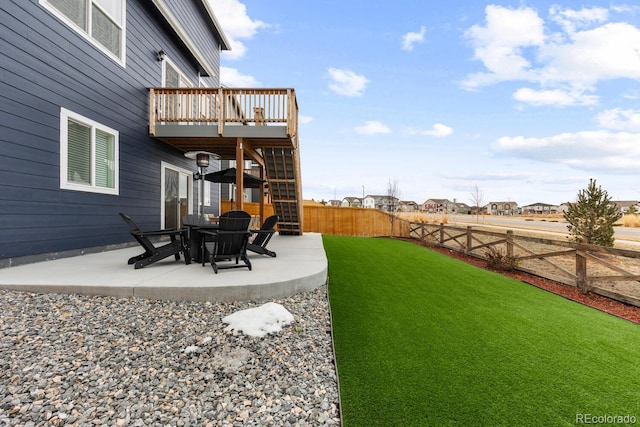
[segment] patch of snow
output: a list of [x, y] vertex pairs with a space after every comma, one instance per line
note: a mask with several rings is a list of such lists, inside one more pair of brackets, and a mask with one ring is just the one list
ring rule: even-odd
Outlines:
[[186, 354], [195, 353], [193, 352], [197, 352], [201, 349], [200, 348], [199, 346], [191, 345], [193, 346], [189, 346], [184, 349], [184, 353]]
[[243, 332], [247, 335], [254, 337], [264, 337], [266, 334], [279, 332], [283, 327], [293, 322], [294, 318], [292, 314], [281, 305], [277, 303], [269, 302], [259, 307], [241, 310], [223, 318], [223, 322], [228, 324], [225, 331]]

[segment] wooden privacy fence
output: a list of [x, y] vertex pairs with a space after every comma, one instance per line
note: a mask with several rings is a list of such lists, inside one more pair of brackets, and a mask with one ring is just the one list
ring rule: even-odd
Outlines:
[[386, 236], [409, 237], [409, 222], [385, 212], [375, 209], [369, 209], [354, 207], [337, 207], [318, 205], [304, 205], [304, 231], [333, 235], [364, 236]]
[[485, 259], [487, 250], [494, 248], [506, 256], [512, 257], [516, 264], [516, 269], [586, 290], [640, 307], [640, 252], [630, 250], [611, 248], [575, 242], [547, 239], [528, 236], [516, 235], [510, 229], [505, 233], [444, 225], [440, 224], [410, 223], [410, 236], [425, 242], [480, 258]]
[[[313, 232], [332, 235], [367, 236], [373, 237], [382, 236], [409, 237], [410, 222], [376, 209], [369, 209], [350, 207], [335, 207], [320, 205], [304, 205], [304, 217], [303, 232]], [[243, 202], [243, 209], [253, 216], [260, 216], [259, 203]], [[264, 218], [260, 218], [261, 222], [269, 216], [274, 214], [273, 204], [264, 204]], [[232, 210], [232, 203], [227, 200], [221, 200], [221, 212]]]

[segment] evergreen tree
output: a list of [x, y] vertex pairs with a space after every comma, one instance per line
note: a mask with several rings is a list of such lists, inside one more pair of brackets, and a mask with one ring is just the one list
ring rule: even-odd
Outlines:
[[604, 246], [612, 247], [614, 243], [614, 223], [622, 217], [622, 215], [618, 208], [612, 203], [607, 191], [603, 190], [600, 186], [596, 186], [596, 180], [590, 179], [589, 185], [586, 189], [579, 191], [578, 198], [576, 203], [570, 203], [568, 209], [564, 213], [565, 220], [569, 223], [568, 228], [574, 239], [583, 238], [586, 243]]

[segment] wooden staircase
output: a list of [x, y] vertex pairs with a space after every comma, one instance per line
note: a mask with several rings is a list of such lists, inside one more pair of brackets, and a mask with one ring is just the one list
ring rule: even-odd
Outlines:
[[285, 235], [301, 235], [303, 227], [303, 213], [301, 185], [298, 150], [294, 148], [274, 147], [272, 148], [263, 148], [263, 153], [267, 178], [271, 194], [272, 202], [275, 212], [280, 218], [278, 225], [279, 233]]
[[279, 216], [278, 229], [280, 234], [301, 235], [303, 231], [303, 207], [298, 138], [298, 106], [294, 88], [205, 88], [150, 88], [149, 134], [183, 152], [202, 151], [216, 153], [221, 160], [234, 160], [242, 164], [246, 155], [259, 163], [265, 170], [274, 211]]

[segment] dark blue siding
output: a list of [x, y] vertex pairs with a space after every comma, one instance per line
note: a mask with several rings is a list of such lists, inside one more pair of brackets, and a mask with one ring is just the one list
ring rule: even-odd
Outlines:
[[[171, 12], [183, 26], [197, 48], [208, 63], [210, 67], [215, 69], [216, 75], [211, 77], [216, 81], [215, 85], [219, 85], [219, 42], [218, 35], [213, 33], [213, 24], [207, 21], [206, 11], [200, 0], [172, 0], [166, 2]], [[212, 43], [213, 39], [217, 43]]]
[[[148, 0], [127, 0], [126, 68], [115, 62], [33, 0], [5, 0], [0, 3], [0, 134], [0, 259], [117, 244], [132, 240], [117, 212], [128, 212], [143, 228], [158, 228], [161, 220], [161, 161], [194, 171], [194, 163], [177, 150], [148, 136], [148, 88], [161, 85], [161, 65], [156, 58], [157, 49], [165, 49], [192, 81], [197, 82], [198, 72], [192, 57], [173, 36]], [[60, 111], [62, 107], [119, 131], [119, 181], [120, 195], [116, 196], [60, 189]], [[217, 203], [218, 198], [216, 189], [211, 202]], [[209, 32], [210, 43], [218, 43]], [[217, 212], [217, 204], [210, 211]]]

